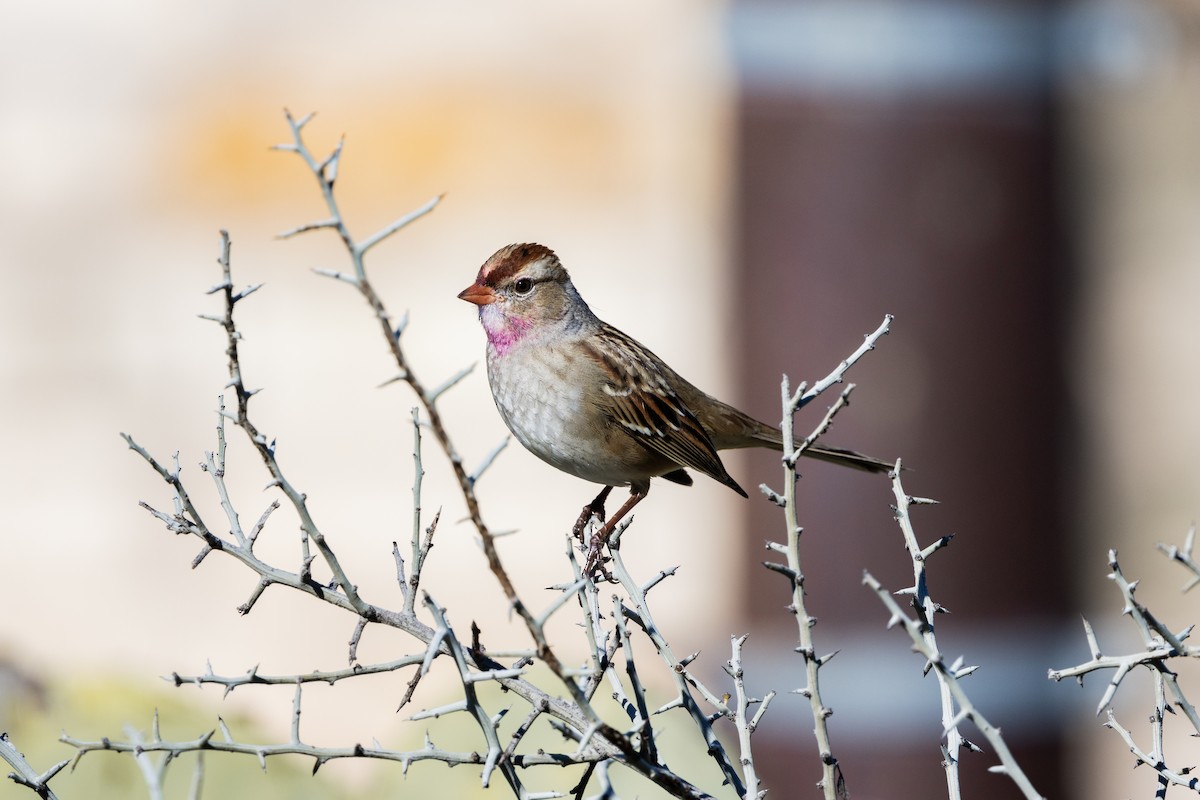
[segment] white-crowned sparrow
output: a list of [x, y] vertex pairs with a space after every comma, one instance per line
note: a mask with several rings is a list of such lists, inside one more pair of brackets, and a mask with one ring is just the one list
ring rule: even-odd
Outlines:
[[[721, 463], [718, 450], [761, 446], [782, 450], [782, 432], [708, 395], [688, 382], [637, 341], [597, 318], [578, 293], [555, 252], [540, 244], [513, 244], [499, 250], [484, 262], [474, 283], [457, 296], [479, 306], [479, 318], [487, 336], [487, 372], [496, 407], [514, 436], [537, 457], [570, 474], [606, 487], [584, 511], [577, 532], [591, 512], [603, 516], [603, 501], [613, 486], [629, 486], [632, 496], [600, 532], [601, 542], [623, 516], [647, 494], [652, 476], [691, 486], [692, 480], [685, 468], [694, 469], [747, 496]], [[889, 472], [893, 464], [851, 451], [814, 445], [804, 452], [809, 457], [874, 472]]]

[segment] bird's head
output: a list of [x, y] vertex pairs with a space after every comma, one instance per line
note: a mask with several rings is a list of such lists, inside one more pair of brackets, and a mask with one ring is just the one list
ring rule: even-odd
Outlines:
[[527, 243], [509, 245], [497, 251], [482, 265], [473, 284], [458, 294], [459, 298], [479, 306], [480, 319], [492, 345], [503, 353], [529, 335], [566, 325], [581, 315], [590, 317], [590, 313], [574, 288], [566, 270], [555, 253], [544, 245]]

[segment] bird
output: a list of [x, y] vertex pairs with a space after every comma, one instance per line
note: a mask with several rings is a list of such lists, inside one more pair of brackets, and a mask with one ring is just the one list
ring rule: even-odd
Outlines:
[[[652, 477], [690, 486], [694, 483], [688, 469], [706, 475], [745, 497], [749, 496], [724, 467], [718, 451], [755, 446], [783, 451], [782, 431], [716, 399], [693, 385], [637, 340], [598, 318], [584, 301], [556, 253], [542, 244], [524, 243], [501, 247], [482, 264], [473, 283], [456, 296], [478, 307], [478, 316], [486, 337], [486, 370], [495, 405], [513, 436], [530, 452], [563, 472], [604, 487], [592, 502], [584, 506], [573, 530], [582, 542], [584, 526], [594, 514], [604, 525], [593, 535], [585, 572], [590, 574], [612, 530], [649, 492]], [[895, 464], [842, 448], [811, 444], [802, 455], [874, 473], [889, 473]], [[629, 487], [631, 497], [605, 522], [604, 505], [613, 487]]]

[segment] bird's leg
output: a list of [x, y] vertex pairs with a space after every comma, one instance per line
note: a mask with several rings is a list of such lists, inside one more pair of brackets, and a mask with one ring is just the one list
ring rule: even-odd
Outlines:
[[[602, 569], [600, 551], [608, 542], [614, 528], [648, 493], [632, 490], [629, 498], [620, 508], [612, 518], [605, 523], [603, 527], [594, 534], [590, 541], [585, 565], [584, 574], [589, 575], [598, 567]], [[605, 572], [605, 577], [609, 577]]]
[[573, 534], [580, 544], [584, 545], [584, 532], [588, 522], [593, 515], [603, 523], [605, 519], [605, 502], [614, 487], [606, 485], [597, 496], [588, 504], [583, 507], [580, 515], [573, 527]]

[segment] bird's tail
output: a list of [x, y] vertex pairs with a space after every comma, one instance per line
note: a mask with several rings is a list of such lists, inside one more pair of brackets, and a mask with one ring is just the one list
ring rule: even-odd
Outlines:
[[[755, 419], [733, 407], [704, 395], [712, 413], [719, 416], [720, 425], [713, 425], [714, 443], [718, 449], [757, 447], [768, 447], [782, 451], [782, 434], [779, 429]], [[803, 456], [868, 472], [887, 474], [894, 469], [894, 462], [873, 457], [852, 450], [820, 444], [814, 444], [804, 451]]]
[[[894, 470], [895, 462], [881, 459], [848, 449], [820, 444], [813, 444], [804, 451], [803, 456], [868, 472], [885, 474]], [[782, 433], [778, 428], [748, 418], [753, 426], [747, 431], [750, 445], [767, 446], [782, 451]]]
[[895, 462], [889, 462], [848, 449], [819, 445], [813, 445], [804, 451], [803, 455], [807, 457], [873, 473], [887, 473], [893, 470], [895, 466]]

